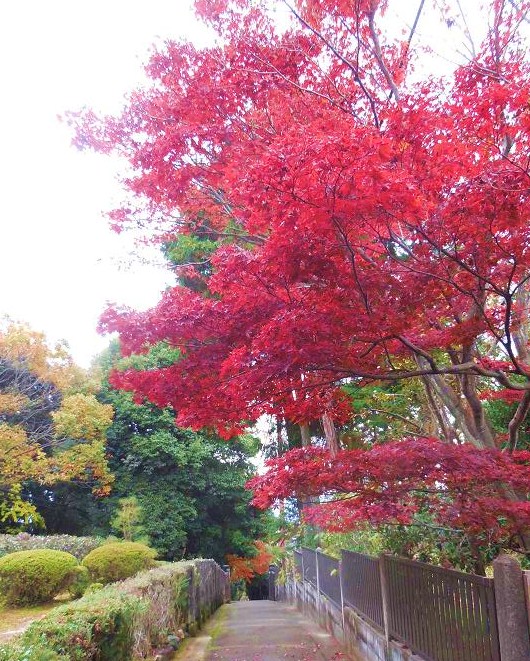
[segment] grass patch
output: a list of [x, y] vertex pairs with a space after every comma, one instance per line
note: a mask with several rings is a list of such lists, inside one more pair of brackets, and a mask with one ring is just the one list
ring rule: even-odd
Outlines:
[[0, 643], [5, 642], [11, 637], [8, 632], [16, 631], [26, 626], [33, 621], [43, 616], [55, 608], [67, 602], [71, 599], [68, 594], [62, 594], [50, 602], [33, 606], [17, 607], [9, 607], [0, 605]]

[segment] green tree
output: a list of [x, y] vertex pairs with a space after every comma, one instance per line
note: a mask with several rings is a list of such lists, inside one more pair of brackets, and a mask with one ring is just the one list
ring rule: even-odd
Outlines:
[[148, 355], [120, 359], [118, 345], [114, 343], [98, 362], [104, 377], [99, 399], [113, 406], [116, 415], [107, 435], [107, 449], [110, 465], [115, 475], [114, 499], [126, 496], [135, 498], [139, 508], [138, 522], [149, 544], [158, 550], [161, 556], [170, 559], [195, 556], [212, 557], [223, 562], [227, 553], [247, 554], [264, 528], [263, 515], [249, 505], [250, 494], [243, 485], [256, 470], [250, 460], [257, 452], [259, 443], [249, 435], [227, 443], [213, 434], [192, 432], [175, 426], [175, 413], [171, 408], [160, 409], [149, 403], [136, 404], [130, 393], [113, 389], [108, 383], [108, 375], [114, 366], [129, 366], [133, 363], [147, 366], [162, 365], [171, 359], [174, 352], [163, 345], [156, 346]]
[[142, 510], [135, 495], [133, 496], [119, 499], [118, 504], [119, 507], [111, 522], [113, 528], [127, 541], [139, 541], [143, 534], [143, 530], [140, 525], [140, 521], [142, 516]]

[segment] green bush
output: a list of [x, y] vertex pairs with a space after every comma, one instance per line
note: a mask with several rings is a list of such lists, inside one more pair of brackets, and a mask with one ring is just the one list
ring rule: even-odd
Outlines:
[[142, 544], [133, 542], [108, 543], [90, 552], [83, 561], [83, 565], [88, 568], [93, 581], [107, 583], [126, 579], [140, 571], [154, 567], [156, 551]]
[[81, 537], [69, 535], [32, 535], [28, 533], [21, 533], [17, 535], [0, 534], [0, 557], [10, 553], [27, 550], [43, 549], [47, 549], [63, 551], [74, 555], [78, 560], [82, 560], [89, 552], [103, 544], [105, 540], [95, 537]]
[[14, 643], [0, 648], [0, 661], [70, 661], [69, 656], [60, 655], [46, 647], [40, 645], [25, 645]]
[[113, 587], [108, 588], [56, 609], [46, 617], [32, 624], [22, 636], [22, 644], [47, 652], [53, 652], [70, 661], [87, 661], [95, 659], [103, 661], [127, 661], [131, 659], [131, 652], [134, 642], [134, 624], [137, 618], [147, 607], [147, 603], [134, 596], [122, 593]]
[[0, 647], [0, 661], [108, 661], [124, 661], [150, 657], [153, 648], [180, 641], [182, 629], [192, 630], [203, 611], [211, 612], [222, 601], [224, 590], [219, 583], [212, 593], [214, 562], [204, 560], [168, 564], [139, 574], [122, 582], [109, 585], [70, 604], [56, 608], [42, 619], [32, 624], [18, 639]]
[[100, 583], [97, 582], [89, 584], [85, 591], [86, 596], [87, 595], [92, 594], [104, 588], [105, 587], [103, 583]]
[[34, 550], [11, 553], [0, 558], [0, 596], [9, 605], [27, 605], [45, 602], [50, 600], [66, 587], [71, 580], [72, 572], [78, 564], [77, 559], [69, 553], [51, 550]]
[[79, 598], [83, 596], [91, 583], [90, 574], [88, 570], [85, 566], [79, 565], [74, 567], [71, 573], [68, 585], [68, 591], [73, 598]]

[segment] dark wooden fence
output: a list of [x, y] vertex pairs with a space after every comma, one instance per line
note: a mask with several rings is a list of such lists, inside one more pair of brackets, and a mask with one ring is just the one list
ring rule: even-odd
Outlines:
[[344, 603], [359, 612], [371, 623], [384, 630], [383, 602], [381, 588], [381, 579], [379, 559], [359, 553], [342, 550], [342, 570], [341, 575]]
[[389, 555], [376, 558], [355, 552], [343, 551], [341, 562], [314, 550], [304, 548], [294, 557], [297, 574], [317, 589], [317, 595], [324, 595], [339, 608], [349, 606], [388, 637], [395, 638], [428, 661], [500, 661], [499, 642], [497, 626], [493, 579], [468, 574]]
[[319, 585], [320, 591], [325, 595], [340, 608], [342, 603], [341, 596], [341, 590], [340, 567], [339, 561], [321, 553], [316, 553], [318, 571]]
[[230, 600], [230, 580], [229, 573], [224, 571], [214, 560], [206, 559], [198, 559], [189, 563], [191, 572], [189, 576], [188, 595], [188, 605], [189, 611], [195, 621], [199, 624], [222, 604]]
[[500, 661], [493, 579], [468, 574], [392, 556], [383, 556], [382, 560], [388, 588], [388, 628], [390, 635], [405, 643], [425, 658], [434, 661]]
[[298, 550], [294, 550], [294, 567], [296, 574], [297, 580], [303, 580], [303, 559], [302, 552]]
[[314, 550], [303, 548], [302, 551], [302, 560], [304, 582], [305, 581], [312, 583], [315, 587], [317, 584], [316, 554]]

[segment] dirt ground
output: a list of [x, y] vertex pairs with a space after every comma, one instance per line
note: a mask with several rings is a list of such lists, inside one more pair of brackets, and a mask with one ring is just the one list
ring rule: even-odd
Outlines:
[[0, 606], [0, 644], [4, 643], [22, 632], [33, 622], [43, 617], [50, 611], [70, 600], [67, 595], [62, 595], [51, 602], [35, 606], [15, 608]]

